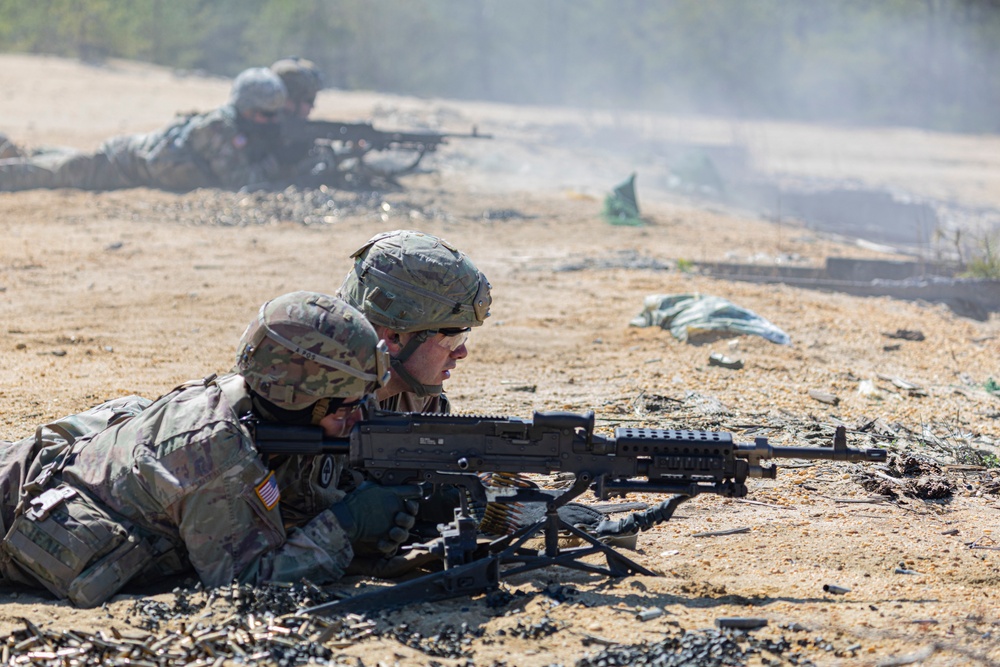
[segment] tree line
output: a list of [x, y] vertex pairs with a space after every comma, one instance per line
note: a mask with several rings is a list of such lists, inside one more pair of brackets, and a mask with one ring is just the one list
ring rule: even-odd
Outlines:
[[0, 51], [44, 53], [96, 61], [110, 57], [134, 59], [171, 67], [227, 75], [289, 55], [304, 55], [322, 68], [327, 86], [425, 96], [606, 109], [637, 109], [746, 118], [792, 119], [853, 124], [902, 125], [963, 132], [1000, 132], [1000, 0], [127, 0], [0, 0]]

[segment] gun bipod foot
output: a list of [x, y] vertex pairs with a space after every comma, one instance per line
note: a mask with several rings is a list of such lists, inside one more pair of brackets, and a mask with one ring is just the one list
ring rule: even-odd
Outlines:
[[[559, 519], [554, 522], [547, 519], [532, 526], [526, 527], [515, 534], [516, 540], [496, 555], [501, 566], [519, 563], [513, 567], [501, 570], [500, 578], [549, 566], [556, 565], [611, 577], [620, 577], [636, 574], [658, 577], [656, 573], [637, 563], [591, 535]], [[550, 549], [544, 554], [524, 548], [524, 543], [540, 531], [550, 532], [554, 530], [566, 530], [588, 545], [566, 549], [558, 548]], [[581, 560], [586, 557], [598, 553], [605, 556], [606, 566], [592, 565]]]

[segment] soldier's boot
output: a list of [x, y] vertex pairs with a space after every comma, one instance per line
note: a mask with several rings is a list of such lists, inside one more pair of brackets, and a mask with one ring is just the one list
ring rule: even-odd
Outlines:
[[0, 160], [24, 157], [24, 153], [14, 144], [6, 134], [0, 133]]

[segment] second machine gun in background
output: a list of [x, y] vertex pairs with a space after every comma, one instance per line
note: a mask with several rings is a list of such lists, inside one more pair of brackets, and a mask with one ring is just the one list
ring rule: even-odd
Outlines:
[[[760, 436], [752, 443], [737, 443], [727, 432], [618, 427], [611, 439], [594, 434], [595, 413], [536, 412], [532, 420], [503, 417], [381, 412], [356, 425], [346, 440], [325, 439], [320, 428], [255, 423], [256, 446], [264, 453], [298, 455], [347, 454], [352, 468], [362, 470], [368, 478], [384, 484], [441, 484], [462, 487], [475, 502], [524, 503], [541, 502], [546, 505], [545, 519], [490, 542], [485, 558], [477, 542], [476, 522], [470, 515], [464, 493], [453, 523], [444, 525], [441, 536], [420, 547], [442, 558], [444, 569], [388, 588], [315, 607], [309, 613], [355, 612], [484, 592], [498, 586], [501, 577], [554, 565], [614, 576], [654, 573], [600, 541], [600, 535], [617, 536], [646, 529], [668, 520], [682, 502], [705, 493], [737, 498], [747, 495], [747, 478], [775, 478], [777, 467], [764, 467], [762, 461], [781, 458], [885, 462], [887, 450], [848, 448], [845, 428], [838, 427], [831, 447], [777, 447]], [[589, 489], [601, 500], [633, 493], [671, 494], [671, 498], [648, 510], [635, 513], [622, 520], [602, 522], [595, 537], [562, 520], [557, 510]], [[479, 473], [571, 473], [576, 481], [561, 494], [539, 489], [485, 484]], [[559, 531], [569, 531], [587, 545], [573, 548], [559, 547]], [[544, 552], [524, 548], [524, 543], [540, 532], [544, 535]], [[580, 559], [599, 552], [606, 557], [607, 567], [594, 566]]]
[[[280, 124], [280, 137], [285, 154], [297, 160], [309, 153], [313, 158], [305, 161], [311, 173], [301, 174], [300, 179], [305, 185], [339, 185], [341, 180], [351, 185], [351, 179], [363, 180], [377, 177], [394, 184], [397, 177], [414, 172], [425, 155], [454, 138], [492, 139], [493, 135], [481, 134], [474, 126], [470, 133], [404, 132], [379, 130], [367, 123], [346, 123], [334, 121], [286, 119]], [[388, 150], [403, 151], [413, 154], [406, 163], [388, 169], [375, 167], [364, 160], [370, 153]]]

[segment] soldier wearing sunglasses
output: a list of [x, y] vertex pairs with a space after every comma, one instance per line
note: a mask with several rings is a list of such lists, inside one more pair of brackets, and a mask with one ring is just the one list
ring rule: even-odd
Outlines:
[[442, 388], [460, 360], [468, 355], [466, 344], [472, 328], [481, 326], [489, 315], [491, 286], [485, 276], [466, 255], [441, 239], [418, 231], [396, 230], [375, 236], [353, 254], [354, 263], [337, 294], [364, 313], [389, 349], [393, 377], [376, 394], [380, 407], [387, 410], [421, 412], [448, 412], [450, 407]]

